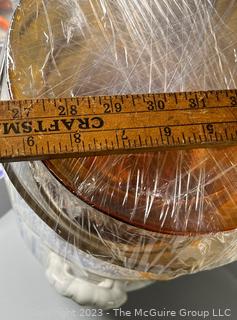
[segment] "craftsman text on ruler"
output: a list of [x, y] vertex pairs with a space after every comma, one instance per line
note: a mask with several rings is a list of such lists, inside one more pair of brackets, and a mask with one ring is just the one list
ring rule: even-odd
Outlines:
[[227, 146], [237, 144], [237, 97], [236, 90], [225, 90], [223, 91], [191, 92], [159, 94], [144, 94], [109, 96], [45, 99], [0, 102], [0, 155], [1, 161], [10, 161], [51, 158], [73, 156], [81, 156], [150, 151], [162, 149], [183, 148], [193, 148]]

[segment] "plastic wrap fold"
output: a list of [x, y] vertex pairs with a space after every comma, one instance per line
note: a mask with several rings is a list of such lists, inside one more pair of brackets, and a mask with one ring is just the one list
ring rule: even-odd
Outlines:
[[[184, 274], [212, 268], [233, 261], [237, 258], [237, 149], [233, 147], [218, 150], [208, 149], [169, 151], [131, 155], [69, 159], [9, 165], [7, 170], [12, 181], [22, 196], [39, 217], [60, 237], [65, 240], [65, 246], [60, 253], [67, 256], [66, 243], [70, 244], [74, 249], [84, 253], [90, 257], [110, 264], [111, 268], [126, 268], [128, 278], [159, 279], [168, 279]], [[169, 0], [94, 0], [22, 0], [15, 14], [9, 39], [8, 62], [8, 79], [11, 98], [60, 97], [82, 95], [95, 95], [223, 89], [236, 87], [237, 65], [236, 38], [237, 32], [237, 5], [235, 1]], [[41, 223], [33, 223], [29, 216], [23, 215], [34, 232], [40, 234]], [[52, 242], [48, 245], [52, 247], [58, 244]], [[126, 278], [126, 272], [119, 276]], [[20, 215], [25, 210], [21, 206]]]

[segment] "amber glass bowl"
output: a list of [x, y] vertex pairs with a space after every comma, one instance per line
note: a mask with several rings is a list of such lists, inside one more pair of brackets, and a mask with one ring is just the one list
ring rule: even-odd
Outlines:
[[[216, 89], [234, 88], [236, 72], [235, 40], [237, 32], [236, 18], [237, 6], [233, 1], [210, 1], [201, 5], [196, 1], [182, 1], [178, 4], [171, 1], [161, 1], [159, 7], [156, 2], [147, 6], [146, 1], [138, 3], [133, 1], [124, 2], [104, 1], [58, 1], [23, 0], [16, 12], [9, 41], [9, 87], [12, 98], [20, 99], [42, 97], [60, 97], [82, 95], [90, 95]], [[119, 224], [120, 230], [112, 229], [116, 233], [118, 249], [130, 252], [127, 256], [131, 257], [134, 249], [125, 243], [129, 227], [129, 238], [139, 239], [136, 233], [153, 238], [152, 246], [146, 246], [149, 241], [144, 239], [144, 249], [139, 241], [136, 254], [141, 256], [148, 251], [155, 255], [168, 243], [171, 249], [176, 236], [187, 237], [188, 241], [198, 236], [203, 236], [237, 229], [237, 149], [233, 147], [219, 150], [209, 149], [170, 151], [129, 155], [49, 160], [44, 162], [45, 170], [51, 171], [51, 176], [75, 196], [97, 212], [97, 218], [92, 221], [106, 220], [106, 226]], [[49, 202], [55, 195], [50, 191], [49, 184], [41, 182], [40, 191]], [[96, 230], [103, 233], [105, 242], [112, 243], [113, 236], [104, 230]], [[68, 217], [75, 226], [82, 226], [82, 217]], [[94, 241], [102, 237], [94, 230]], [[66, 216], [68, 211], [62, 206], [59, 210]], [[162, 244], [162, 235], [170, 236]], [[123, 240], [118, 244], [119, 235]]]

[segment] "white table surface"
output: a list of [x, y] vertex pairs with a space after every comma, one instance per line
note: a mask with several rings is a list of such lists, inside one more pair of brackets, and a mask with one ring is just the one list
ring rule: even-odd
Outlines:
[[[76, 303], [58, 295], [48, 283], [44, 275], [44, 271], [36, 260], [27, 249], [19, 234], [16, 223], [13, 211], [11, 210], [0, 219], [0, 320], [51, 320], [55, 319], [59, 320], [90, 319], [135, 319], [134, 312], [135, 308], [146, 310], [153, 308], [159, 309], [166, 308], [166, 310], [177, 310], [184, 308], [191, 310], [207, 310], [211, 311], [213, 307], [223, 309], [230, 308], [232, 313], [232, 317], [221, 317], [221, 319], [237, 319], [237, 305], [236, 301], [237, 291], [237, 263], [213, 271], [203, 272], [196, 275], [183, 277], [172, 281], [156, 283], [148, 288], [129, 294], [129, 302], [122, 307], [122, 311], [131, 311], [131, 317], [122, 317], [115, 314], [115, 311], [110, 311], [109, 315], [106, 314], [102, 317], [97, 317], [81, 316], [82, 310]], [[196, 317], [175, 317], [175, 319], [204, 319]], [[137, 319], [158, 319], [154, 317], [137, 317]], [[163, 319], [172, 319], [169, 317], [163, 317]], [[218, 319], [210, 317], [208, 319]]]

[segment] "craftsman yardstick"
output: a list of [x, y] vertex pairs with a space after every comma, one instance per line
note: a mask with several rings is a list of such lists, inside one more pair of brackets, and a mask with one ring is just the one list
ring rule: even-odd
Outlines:
[[198, 148], [237, 145], [237, 90], [223, 90], [218, 91], [172, 93], [160, 94], [144, 94], [88, 97], [87, 96], [72, 98], [26, 100], [18, 101], [0, 101], [0, 158], [1, 162], [37, 159], [57, 158], [137, 152], [177, 148]]

